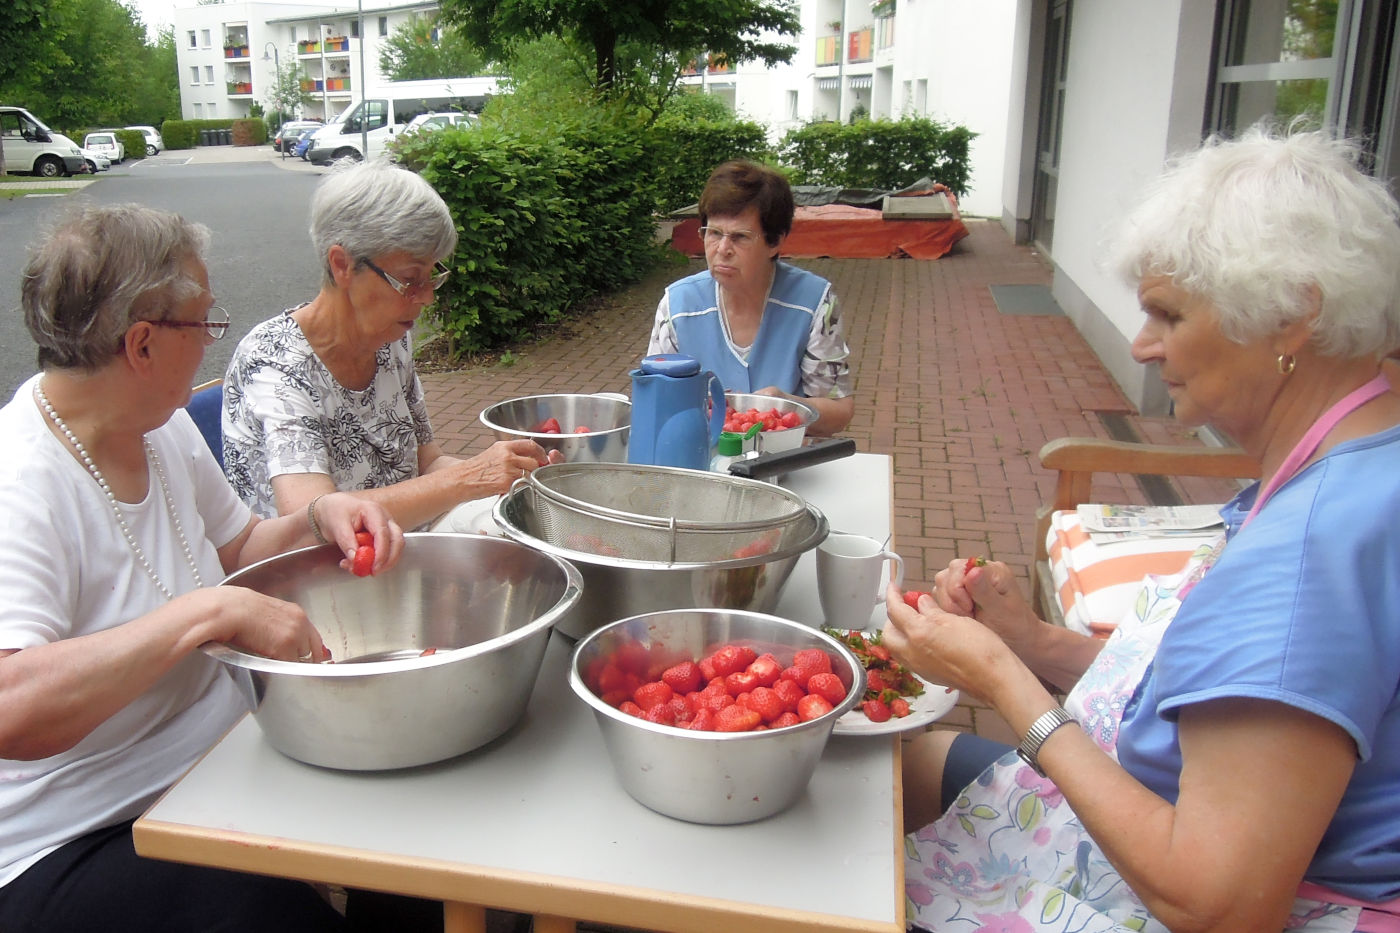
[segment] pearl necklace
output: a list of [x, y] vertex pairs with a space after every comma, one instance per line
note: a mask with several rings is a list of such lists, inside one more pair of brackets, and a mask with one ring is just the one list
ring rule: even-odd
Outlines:
[[[36, 381], [34, 389], [35, 398], [50, 419], [68, 441], [89, 473], [99, 486], [114, 514], [127, 545], [145, 572], [167, 600], [173, 599], [173, 592], [160, 578], [128, 526], [124, 513], [105, 478], [91, 458], [82, 444], [54, 409], [44, 393], [40, 383]], [[143, 437], [143, 452], [155, 469], [164, 503], [191, 571], [196, 588], [203, 586], [201, 574], [171, 499], [163, 466], [152, 445]]]

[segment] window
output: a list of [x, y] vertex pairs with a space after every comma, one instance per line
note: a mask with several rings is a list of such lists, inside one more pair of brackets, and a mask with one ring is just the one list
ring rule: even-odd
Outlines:
[[387, 16], [380, 16], [378, 19], [378, 36], [383, 37], [388, 35], [388, 21]]
[[193, 49], [197, 47], [196, 40], [196, 33], [193, 29], [188, 32], [188, 46]]
[[202, 112], [203, 105], [198, 102], [193, 103], [194, 119], [202, 119], [203, 115], [203, 110]]
[[350, 36], [353, 38], [360, 38], [360, 24], [358, 19], [350, 22]]
[[214, 66], [210, 65], [206, 65], [204, 68], [204, 76], [206, 84], [214, 84]]
[[211, 48], [212, 42], [211, 30], [205, 29], [201, 31], [201, 44], [203, 48]]
[[190, 66], [190, 84], [199, 84], [199, 76], [200, 72], [198, 66]]
[[217, 113], [217, 103], [212, 101], [208, 103], [208, 117], [211, 119], [215, 118]]
[[799, 114], [798, 110], [799, 104], [799, 96], [797, 90], [789, 90], [787, 93], [787, 102], [788, 120], [795, 120], [799, 119]]

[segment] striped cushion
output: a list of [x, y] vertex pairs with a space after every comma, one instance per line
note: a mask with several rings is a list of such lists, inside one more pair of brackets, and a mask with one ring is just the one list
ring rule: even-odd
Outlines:
[[1086, 634], [1107, 638], [1127, 611], [1140, 590], [1146, 574], [1176, 574], [1184, 567], [1192, 552], [1202, 545], [1213, 545], [1221, 533], [1219, 528], [1197, 534], [1162, 537], [1139, 536], [1103, 543], [1093, 541], [1075, 511], [1056, 511], [1052, 516], [1047, 542], [1053, 584], [1068, 628]]

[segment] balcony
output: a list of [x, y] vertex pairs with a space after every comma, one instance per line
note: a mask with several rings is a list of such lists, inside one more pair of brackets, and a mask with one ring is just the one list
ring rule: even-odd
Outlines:
[[852, 31], [848, 34], [848, 41], [847, 60], [851, 63], [861, 63], [873, 61], [874, 31], [870, 26], [861, 29]]
[[250, 49], [246, 42], [240, 42], [233, 40], [229, 40], [224, 46], [224, 51], [226, 59], [250, 59]]
[[251, 96], [253, 92], [252, 82], [234, 81], [236, 82], [226, 82], [227, 92], [229, 96]]
[[816, 42], [816, 59], [815, 64], [819, 66], [839, 64], [840, 36], [835, 34], [817, 37]]

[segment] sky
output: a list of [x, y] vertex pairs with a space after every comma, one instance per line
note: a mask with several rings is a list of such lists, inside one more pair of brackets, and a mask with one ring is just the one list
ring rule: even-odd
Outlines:
[[[153, 43], [161, 28], [173, 25], [175, 0], [123, 0], [127, 5], [134, 8], [146, 26], [149, 39]], [[182, 5], [193, 5], [193, 0], [183, 0]]]

